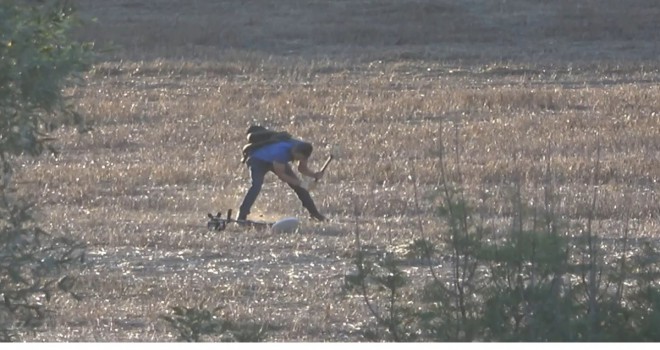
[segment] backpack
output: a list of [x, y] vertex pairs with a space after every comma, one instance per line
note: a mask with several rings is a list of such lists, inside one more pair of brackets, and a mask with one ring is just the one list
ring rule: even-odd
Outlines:
[[245, 163], [252, 152], [264, 146], [293, 138], [289, 133], [270, 130], [261, 126], [253, 125], [248, 128], [246, 133], [248, 142], [242, 149], [242, 158], [241, 162]]

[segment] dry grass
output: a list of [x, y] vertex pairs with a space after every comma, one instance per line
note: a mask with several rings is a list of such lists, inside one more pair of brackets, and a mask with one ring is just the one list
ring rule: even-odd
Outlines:
[[[100, 18], [82, 36], [104, 43], [112, 40], [121, 46], [91, 71], [86, 86], [69, 91], [95, 130], [82, 136], [64, 128], [57, 135], [62, 156], [23, 160], [18, 179], [24, 194], [37, 202], [46, 229], [80, 238], [89, 244], [89, 260], [80, 272], [84, 300], [57, 299], [53, 305], [59, 312], [40, 333], [26, 335], [29, 340], [164, 341], [175, 339], [158, 316], [173, 306], [221, 306], [229, 318], [263, 320], [281, 328], [268, 334], [269, 341], [361, 341], [359, 330], [368, 320], [362, 301], [342, 291], [343, 275], [350, 266], [354, 207], [359, 207], [364, 243], [379, 247], [407, 244], [419, 236], [417, 221], [429, 232], [440, 236], [443, 227], [434, 214], [439, 179], [439, 151], [444, 145], [450, 178], [462, 181], [466, 191], [475, 201], [487, 192], [493, 199], [481, 204], [489, 221], [504, 222], [512, 212], [506, 201], [515, 178], [524, 180], [524, 195], [532, 201], [540, 199], [547, 165], [551, 170], [562, 216], [577, 221], [584, 218], [590, 199], [596, 152], [600, 148], [598, 228], [605, 235], [618, 235], [625, 219], [632, 219], [637, 237], [659, 235], [660, 124], [660, 66], [646, 62], [656, 51], [658, 5], [651, 1], [630, 1], [631, 14], [646, 14], [635, 21], [588, 1], [576, 12], [572, 1], [467, 1], [465, 6], [452, 1], [309, 1], [304, 7], [281, 1], [222, 2], [210, 1], [86, 1], [79, 1], [84, 14]], [[318, 225], [304, 219], [300, 234], [280, 235], [231, 228], [221, 233], [206, 233], [205, 213], [237, 207], [249, 182], [246, 169], [239, 163], [245, 128], [255, 122], [286, 130], [316, 144], [313, 166], [317, 168], [333, 147], [340, 146], [340, 159], [330, 167], [322, 187], [312, 194], [332, 222]], [[254, 209], [266, 216], [307, 216], [287, 187], [270, 177]], [[623, 27], [617, 32], [592, 28], [604, 17]], [[419, 184], [421, 198], [419, 211], [415, 207], [412, 178]], [[412, 267], [410, 273], [423, 277], [423, 268]]]

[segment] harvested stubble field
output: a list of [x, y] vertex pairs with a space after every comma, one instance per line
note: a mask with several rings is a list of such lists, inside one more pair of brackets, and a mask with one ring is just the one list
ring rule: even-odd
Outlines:
[[[441, 236], [445, 225], [436, 215], [441, 149], [450, 179], [460, 184], [492, 225], [503, 228], [510, 218], [511, 187], [519, 180], [529, 204], [541, 201], [548, 168], [562, 217], [575, 223], [585, 219], [594, 191], [594, 172], [598, 160], [596, 229], [602, 236], [618, 236], [628, 221], [637, 237], [657, 236], [660, 231], [660, 84], [660, 21], [660, 3], [654, 0], [544, 1], [529, 0], [489, 1], [373, 0], [349, 1], [77, 0], [82, 17], [98, 19], [86, 24], [79, 37], [113, 49], [101, 55], [83, 86], [68, 91], [93, 130], [83, 136], [68, 128], [57, 132], [59, 157], [23, 158], [17, 176], [21, 191], [38, 205], [40, 221], [48, 231], [81, 239], [89, 248], [77, 287], [85, 299], [57, 298], [52, 305], [57, 312], [38, 332], [24, 335], [33, 341], [171, 341], [177, 337], [159, 317], [175, 306], [221, 307], [226, 318], [268, 322], [267, 341], [360, 341], [369, 316], [361, 298], [343, 291], [344, 275], [351, 267], [357, 211], [363, 243], [379, 249], [404, 246], [419, 237], [420, 226], [433, 237]], [[222, 233], [206, 232], [206, 213], [238, 207], [249, 182], [247, 170], [240, 163], [240, 150], [251, 122], [284, 129], [315, 144], [312, 166], [318, 168], [333, 148], [341, 151], [313, 196], [330, 223], [311, 222], [290, 190], [270, 174], [254, 209], [265, 217], [294, 216], [302, 218], [300, 233], [279, 235], [230, 227]], [[406, 269], [420, 284], [427, 272], [423, 265], [412, 264]]]

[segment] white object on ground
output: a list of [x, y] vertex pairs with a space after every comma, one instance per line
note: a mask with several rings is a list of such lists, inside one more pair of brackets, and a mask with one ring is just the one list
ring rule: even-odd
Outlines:
[[274, 233], [288, 233], [295, 232], [298, 227], [300, 221], [294, 217], [288, 217], [280, 220], [274, 223], [271, 227], [271, 231]]

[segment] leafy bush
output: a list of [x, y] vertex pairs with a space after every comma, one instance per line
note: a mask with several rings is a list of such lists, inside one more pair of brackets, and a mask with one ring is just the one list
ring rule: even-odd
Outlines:
[[176, 306], [172, 308], [172, 314], [168, 315], [161, 315], [161, 319], [165, 320], [178, 334], [177, 341], [194, 342], [200, 342], [206, 339], [213, 341], [217, 339], [224, 342], [260, 342], [265, 340], [267, 326], [254, 323], [237, 322], [222, 318], [223, 317], [216, 314], [221, 308], [219, 307], [212, 310], [206, 309], [202, 303], [197, 307], [188, 308]]
[[[555, 213], [551, 186], [546, 184], [544, 204], [537, 207], [525, 206], [519, 184], [514, 183], [512, 203], [514, 210], [509, 227], [503, 234], [483, 224], [478, 211], [470, 206], [462, 193], [445, 185], [442, 195], [443, 203], [437, 213], [445, 223], [446, 230], [429, 235], [410, 244], [406, 258], [424, 257], [429, 273], [423, 288], [414, 288], [400, 268], [402, 262], [389, 253], [386, 259], [369, 257], [360, 250], [354, 262], [358, 273], [351, 276], [351, 291], [362, 295], [377, 330], [368, 329], [364, 337], [371, 340], [410, 341], [550, 341], [557, 342], [580, 341], [659, 341], [660, 333], [656, 331], [660, 321], [660, 253], [654, 241], [645, 241], [634, 248], [626, 230], [616, 238], [610, 232], [606, 238], [591, 229], [596, 210], [597, 194], [594, 190], [591, 210], [582, 224], [571, 224]], [[438, 262], [442, 259], [451, 263], [443, 268]], [[356, 223], [356, 239], [359, 247], [359, 228]], [[597, 184], [598, 166], [596, 162], [594, 180]]]
[[33, 329], [42, 323], [47, 313], [46, 304], [54, 293], [62, 291], [78, 297], [74, 292], [75, 280], [64, 273], [66, 268], [84, 257], [81, 244], [64, 238], [51, 235], [39, 228], [31, 214], [31, 206], [15, 196], [15, 192], [12, 186], [12, 160], [24, 154], [36, 156], [47, 150], [56, 151], [47, 143], [53, 139], [47, 134], [64, 123], [74, 122], [83, 128], [82, 120], [67, 102], [62, 93], [64, 87], [75, 82], [78, 74], [87, 68], [91, 53], [89, 45], [77, 43], [69, 39], [68, 34], [74, 23], [73, 10], [63, 2], [52, 2], [35, 7], [4, 0], [0, 5], [0, 129], [0, 164], [2, 179], [0, 186], [0, 296], [4, 300], [0, 305], [0, 339], [12, 340], [19, 328]]
[[163, 315], [160, 317], [179, 333], [178, 341], [195, 342], [200, 342], [203, 335], [213, 335], [222, 333], [226, 330], [228, 325], [215, 315], [216, 309], [212, 311], [204, 308], [200, 304], [199, 308], [172, 307], [172, 315]]

